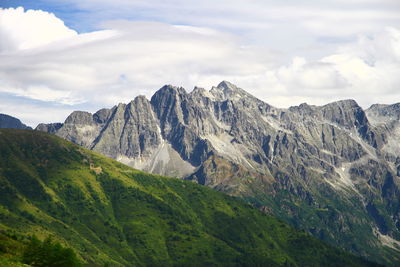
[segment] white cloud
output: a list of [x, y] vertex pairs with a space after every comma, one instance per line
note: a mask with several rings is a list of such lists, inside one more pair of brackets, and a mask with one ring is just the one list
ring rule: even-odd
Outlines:
[[[262, 46], [249, 45], [240, 37], [234, 34], [206, 27], [198, 27], [149, 22], [135, 22], [123, 20], [105, 22], [101, 25], [104, 30], [81, 34], [76, 34], [51, 14], [39, 11], [25, 12], [18, 9], [10, 12], [16, 12], [16, 16], [24, 17], [21, 12], [37, 18], [41, 23], [23, 19], [17, 28], [0, 22], [1, 44], [9, 44], [0, 54], [0, 93], [12, 97], [14, 102], [16, 98], [24, 99], [23, 103], [34, 111], [41, 110], [58, 110], [53, 113], [49, 112], [42, 112], [39, 119], [24, 109], [19, 111], [8, 104], [0, 103], [0, 112], [18, 115], [24, 121], [33, 125], [40, 121], [62, 121], [72, 109], [85, 109], [91, 111], [104, 107], [110, 107], [120, 102], [128, 102], [140, 93], [149, 96], [164, 84], [173, 84], [183, 86], [189, 90], [196, 85], [209, 88], [223, 80], [229, 80], [269, 103], [279, 107], [285, 107], [303, 102], [314, 104], [324, 104], [330, 101], [346, 98], [353, 98], [365, 106], [377, 102], [388, 103], [400, 100], [400, 31], [394, 27], [384, 29], [373, 35], [360, 35], [356, 41], [341, 46], [334, 52], [315, 59], [310, 59], [301, 55], [296, 57], [288, 64], [280, 64], [282, 55]], [[55, 20], [66, 35], [49, 30], [46, 37], [24, 34], [30, 25], [41, 25], [42, 29], [53, 28]], [[12, 29], [13, 34], [3, 34], [4, 29]], [[34, 44], [23, 49], [20, 45], [26, 43]], [[27, 99], [32, 103], [26, 104]], [[16, 40], [13, 36], [19, 36]]]
[[[113, 105], [119, 102], [128, 102], [140, 93], [149, 96], [164, 84], [175, 84], [191, 88], [200, 82], [204, 87], [210, 87], [227, 76], [244, 77], [265, 71], [272, 57], [264, 49], [262, 57], [252, 48], [242, 47], [238, 37], [207, 28], [169, 25], [158, 23], [119, 21], [103, 23], [105, 30], [76, 35], [66, 40], [49, 43], [34, 48], [8, 52], [4, 51], [0, 56], [0, 92], [44, 102], [55, 102], [72, 105], [86, 103], [96, 108]], [[48, 24], [53, 22], [49, 17]], [[20, 27], [14, 30], [18, 32]], [[214, 76], [219, 78], [209, 78]]]
[[[158, 21], [170, 24], [185, 24], [209, 27], [241, 34], [245, 36], [247, 41], [278, 45], [286, 47], [288, 38], [295, 36], [297, 45], [304, 45], [321, 36], [348, 37], [357, 34], [379, 30], [383, 26], [398, 25], [400, 21], [400, 2], [396, 0], [354, 0], [350, 1], [338, 0], [315, 1], [239, 0], [232, 1], [228, 0], [213, 1], [209, 0], [198, 1], [182, 0], [154, 0], [150, 1], [134, 0], [118, 0], [114, 1], [96, 0], [79, 1], [74, 0], [67, 1], [86, 13], [78, 18], [88, 20], [87, 16], [91, 17], [91, 21], [96, 21], [99, 15], [108, 19], [118, 16], [128, 19], [135, 19], [140, 18], [146, 20]], [[289, 45], [293, 47], [293, 43]]]
[[71, 97], [71, 92], [61, 91], [52, 89], [46, 86], [28, 86], [24, 89], [14, 88], [0, 88], [1, 92], [6, 93], [10, 93], [16, 96], [24, 97], [29, 98], [34, 100], [38, 100], [48, 102], [56, 102], [62, 104], [70, 105], [79, 104], [83, 101], [77, 97]]
[[277, 77], [278, 75], [278, 80], [282, 81], [290, 87], [295, 87], [307, 89], [311, 90], [316, 89], [340, 89], [347, 85], [346, 81], [339, 73], [336, 69], [334, 65], [330, 63], [320, 62], [313, 62], [309, 63], [303, 58], [295, 57], [291, 65], [282, 67], [276, 72]]
[[[285, 92], [292, 97], [303, 98], [307, 98], [312, 103], [317, 104], [321, 104], [320, 100], [324, 99], [325, 102], [346, 98], [351, 98], [355, 99], [365, 107], [374, 103], [391, 103], [400, 101], [400, 30], [393, 28], [387, 28], [371, 36], [359, 36], [358, 41], [338, 48], [336, 53], [319, 59], [315, 61], [309, 62], [302, 58], [295, 58], [291, 64], [269, 72], [270, 80], [276, 81], [274, 86], [285, 89], [281, 92]], [[285, 103], [295, 104], [291, 100]]]
[[77, 35], [75, 31], [70, 29], [65, 26], [63, 21], [59, 19], [53, 14], [38, 10], [29, 10], [25, 12], [23, 8], [20, 7], [15, 9], [11, 8], [7, 9], [0, 9], [0, 52], [4, 51], [8, 51], [33, 48], [59, 40], [73, 37]]

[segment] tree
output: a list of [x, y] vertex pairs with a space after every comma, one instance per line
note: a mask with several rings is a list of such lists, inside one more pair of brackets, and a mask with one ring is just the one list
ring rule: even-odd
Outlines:
[[23, 262], [32, 266], [37, 267], [76, 267], [81, 266], [81, 264], [73, 250], [69, 248], [65, 248], [58, 242], [54, 242], [51, 237], [46, 238], [44, 241], [40, 241], [36, 236], [33, 236], [30, 241], [23, 253]]

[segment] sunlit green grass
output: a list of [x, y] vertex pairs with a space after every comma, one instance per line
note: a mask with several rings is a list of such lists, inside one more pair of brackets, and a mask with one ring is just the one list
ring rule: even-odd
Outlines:
[[79, 147], [57, 137], [35, 131], [0, 130], [0, 230], [7, 231], [13, 230], [26, 235], [34, 234], [42, 239], [51, 235], [64, 245], [73, 248], [84, 262], [100, 264], [108, 263], [112, 266], [287, 266], [366, 266], [367, 262], [325, 244], [305, 233], [301, 232], [239, 200], [191, 182], [147, 174], [130, 168], [122, 164]]

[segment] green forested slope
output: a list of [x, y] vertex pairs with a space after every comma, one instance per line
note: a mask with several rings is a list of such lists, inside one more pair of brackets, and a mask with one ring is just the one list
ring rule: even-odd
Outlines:
[[74, 249], [83, 262], [116, 266], [273, 266], [367, 266], [371, 264], [335, 248], [330, 247], [305, 233], [300, 232], [240, 201], [211, 189], [186, 181], [146, 174], [94, 153], [54, 136], [34, 131], [2, 129], [0, 133], [0, 231], [6, 232], [15, 231], [20, 234], [35, 235], [42, 239], [50, 235], [65, 245]]

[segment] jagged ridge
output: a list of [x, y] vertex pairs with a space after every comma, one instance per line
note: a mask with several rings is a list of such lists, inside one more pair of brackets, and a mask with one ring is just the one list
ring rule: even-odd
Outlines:
[[150, 101], [141, 95], [127, 105], [123, 104], [92, 114], [81, 112], [73, 112], [54, 134], [145, 171], [189, 179], [245, 199], [298, 227], [305, 229], [322, 239], [349, 249], [358, 254], [389, 264], [400, 260], [400, 202], [399, 178], [400, 170], [400, 134], [397, 111], [399, 105], [385, 106], [373, 106], [365, 112], [354, 100], [337, 101], [320, 107], [304, 104], [286, 109], [275, 108], [228, 82], [224, 81], [209, 91], [198, 87], [188, 94], [185, 89], [168, 85], [158, 90]]

